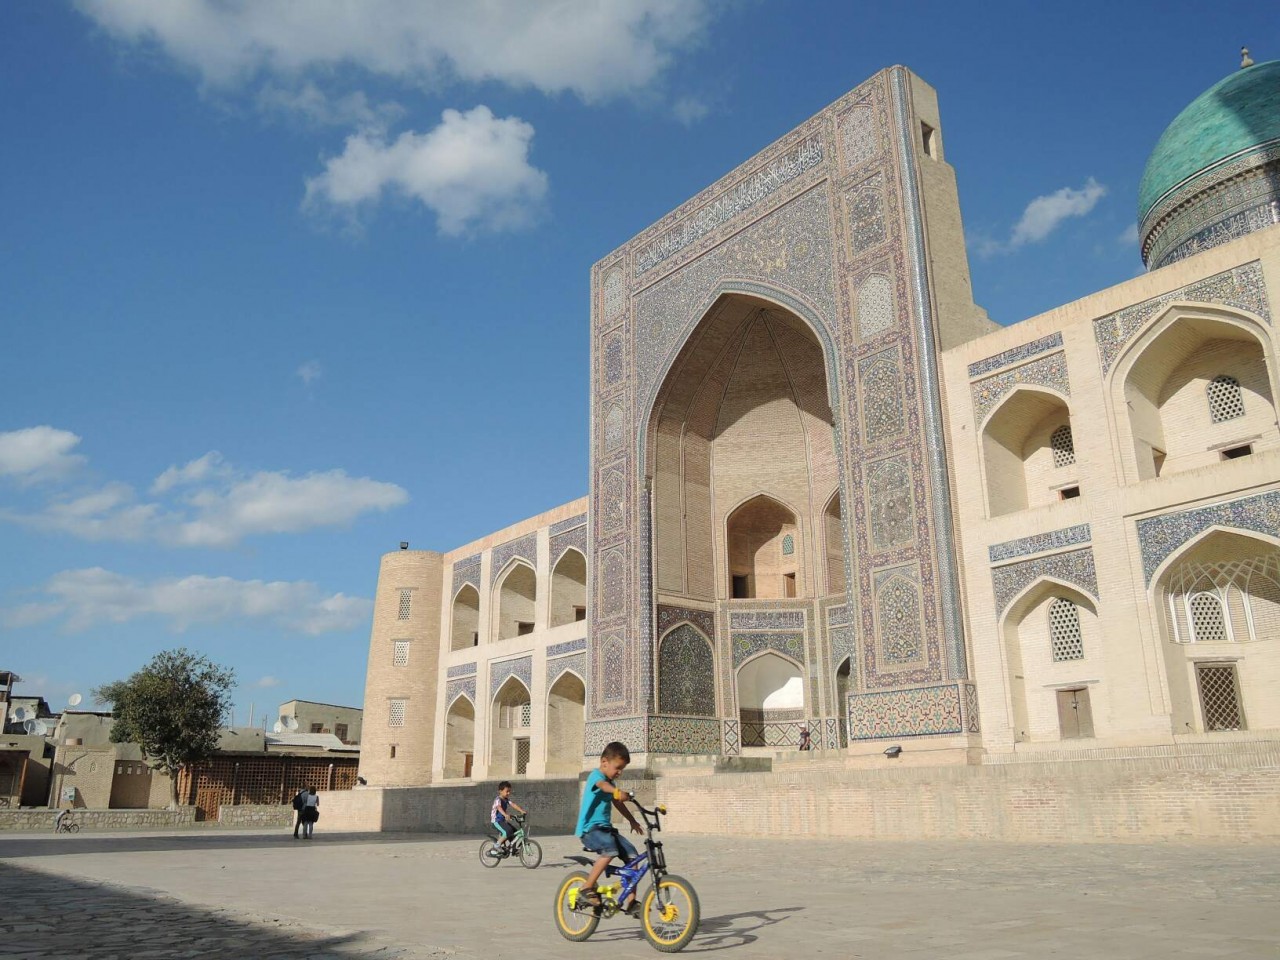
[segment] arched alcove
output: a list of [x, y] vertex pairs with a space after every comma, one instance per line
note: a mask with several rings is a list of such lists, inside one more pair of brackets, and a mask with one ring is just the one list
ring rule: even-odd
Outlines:
[[475, 744], [475, 707], [465, 695], [459, 695], [448, 708], [445, 719], [444, 769], [443, 774], [445, 778], [461, 778], [470, 776]]
[[499, 614], [497, 620], [497, 639], [501, 640], [534, 632], [535, 624], [535, 612], [537, 597], [537, 577], [532, 567], [521, 561], [514, 561], [504, 574], [499, 585]]
[[993, 517], [1053, 502], [1079, 492], [1075, 450], [1068, 403], [1053, 391], [1018, 386], [1000, 405], [985, 423], [982, 432], [982, 445], [989, 517]]
[[659, 643], [658, 664], [658, 711], [663, 714], [716, 716], [714, 656], [711, 643], [700, 631], [687, 622], [677, 625], [665, 634]]
[[548, 693], [546, 728], [546, 773], [551, 776], [577, 775], [582, 769], [584, 742], [585, 698], [585, 684], [579, 676], [571, 671], [564, 671], [553, 684]]
[[479, 629], [480, 597], [478, 591], [471, 584], [466, 584], [459, 590], [454, 599], [452, 607], [451, 642], [451, 650], [457, 651], [479, 645]]
[[529, 760], [531, 717], [531, 698], [528, 688], [514, 676], [508, 678], [496, 693], [492, 702], [490, 723], [491, 745], [489, 773], [496, 777], [522, 775], [526, 772]]
[[795, 513], [771, 497], [759, 495], [740, 505], [727, 519], [726, 528], [728, 582], [725, 587], [729, 597], [737, 599], [753, 598], [772, 599], [802, 596], [799, 584], [798, 557], [795, 542], [799, 532]]
[[1011, 605], [1002, 622], [1006, 657], [1007, 681], [1015, 740], [1035, 742], [1093, 738], [1100, 727], [1105, 729], [1105, 662], [1095, 600], [1079, 590], [1061, 582], [1044, 579], [1031, 586]]
[[1126, 419], [1133, 452], [1128, 472], [1138, 480], [1182, 472], [1280, 445], [1280, 429], [1276, 422], [1273, 359], [1253, 320], [1216, 311], [1217, 316], [1183, 311], [1166, 314], [1137, 339], [1122, 363], [1117, 366], [1114, 408]]
[[839, 721], [841, 747], [847, 746], [848, 740], [848, 698], [851, 691], [851, 659], [847, 656], [838, 666], [835, 677], [836, 694], [835, 707], [835, 713]]
[[826, 579], [825, 595], [840, 595], [846, 592], [847, 577], [842, 518], [842, 505], [841, 496], [838, 489], [827, 502], [823, 512], [823, 535], [825, 562], [824, 570]]
[[1280, 728], [1280, 710], [1274, 690], [1274, 677], [1280, 674], [1280, 547], [1272, 538], [1217, 528], [1189, 543], [1168, 560], [1156, 579], [1152, 593], [1165, 642], [1162, 646], [1172, 705], [1172, 723], [1175, 733], [1249, 729], [1258, 730]]
[[795, 661], [772, 652], [765, 652], [745, 662], [736, 673], [736, 689], [744, 747], [763, 746], [797, 747], [799, 742], [799, 732], [805, 721], [804, 686], [802, 669]]
[[554, 567], [551, 580], [550, 627], [556, 627], [587, 619], [586, 590], [587, 568], [585, 556], [575, 549], [567, 549]]

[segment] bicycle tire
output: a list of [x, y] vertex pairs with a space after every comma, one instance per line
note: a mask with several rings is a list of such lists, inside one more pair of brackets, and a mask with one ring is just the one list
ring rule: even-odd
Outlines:
[[[691, 883], [680, 876], [668, 874], [659, 881], [656, 889], [651, 886], [644, 899], [641, 917], [644, 934], [652, 947], [660, 952], [673, 953], [681, 951], [690, 942], [697, 931], [700, 921], [700, 905], [696, 892]], [[664, 907], [674, 907], [674, 913], [671, 919], [663, 919]], [[660, 901], [659, 893], [669, 897], [664, 904]]]
[[522, 845], [520, 852], [520, 859], [522, 864], [529, 869], [536, 869], [541, 863], [543, 855], [542, 849], [536, 841], [526, 840]]
[[585, 941], [594, 933], [600, 923], [600, 908], [573, 909], [569, 905], [569, 895], [574, 888], [580, 888], [588, 875], [582, 871], [574, 871], [567, 876], [558, 888], [553, 907], [555, 913], [557, 929], [565, 939], [576, 942]]
[[491, 853], [495, 848], [495, 841], [491, 839], [484, 839], [479, 849], [479, 858], [482, 865], [487, 868], [496, 868], [502, 859], [501, 856]]
[[80, 829], [80, 823], [70, 823], [67, 828], [70, 833], [78, 833]]

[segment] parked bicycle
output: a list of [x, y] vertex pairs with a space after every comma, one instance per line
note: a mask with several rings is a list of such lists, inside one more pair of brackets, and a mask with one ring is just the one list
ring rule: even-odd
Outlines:
[[63, 813], [55, 819], [55, 833], [78, 833], [80, 829], [80, 823], [76, 821], [72, 815]]
[[[661, 830], [660, 817], [666, 814], [665, 806], [657, 805], [652, 810], [644, 808], [631, 793], [625, 797], [640, 811], [645, 827], [645, 851], [621, 867], [608, 866], [596, 888], [601, 900], [600, 906], [590, 905], [580, 893], [588, 874], [582, 871], [572, 872], [561, 884], [556, 895], [555, 907], [557, 926], [562, 936], [571, 941], [585, 941], [595, 932], [601, 919], [615, 916], [633, 893], [641, 902], [640, 918], [645, 936], [653, 947], [662, 952], [677, 953], [689, 943], [697, 931], [700, 920], [700, 903], [692, 884], [684, 878], [668, 873], [662, 842], [654, 840], [653, 835]], [[648, 893], [639, 894], [639, 886], [647, 874], [653, 878]]]
[[495, 839], [486, 838], [480, 846], [479, 857], [483, 866], [491, 868], [496, 867], [503, 860], [511, 856], [517, 856], [526, 868], [535, 870], [540, 864], [543, 856], [541, 846], [528, 836], [527, 815], [515, 815], [516, 831], [511, 840], [504, 844], [501, 834]]

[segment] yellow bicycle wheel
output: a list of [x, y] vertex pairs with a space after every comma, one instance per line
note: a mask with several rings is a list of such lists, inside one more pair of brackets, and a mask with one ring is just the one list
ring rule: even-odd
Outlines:
[[575, 871], [567, 876], [558, 888], [554, 906], [557, 928], [564, 938], [576, 942], [585, 941], [595, 932], [600, 920], [600, 910], [579, 903], [580, 891], [588, 875], [581, 871]]
[[675, 875], [667, 875], [657, 884], [657, 890], [650, 889], [644, 900], [642, 918], [645, 936], [653, 947], [659, 951], [673, 953], [682, 950], [696, 934], [700, 920], [700, 905], [696, 892], [691, 884], [683, 878]]

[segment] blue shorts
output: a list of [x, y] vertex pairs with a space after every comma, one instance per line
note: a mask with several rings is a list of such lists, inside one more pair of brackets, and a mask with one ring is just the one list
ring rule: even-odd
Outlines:
[[616, 830], [610, 827], [600, 826], [595, 826], [590, 828], [582, 835], [581, 840], [585, 849], [599, 854], [620, 857], [627, 863], [638, 855], [634, 846]]

